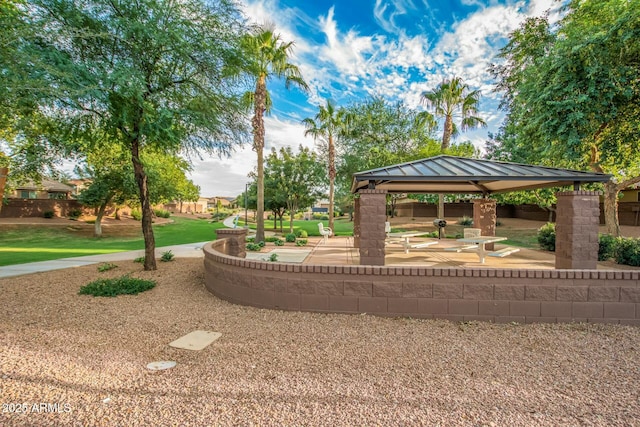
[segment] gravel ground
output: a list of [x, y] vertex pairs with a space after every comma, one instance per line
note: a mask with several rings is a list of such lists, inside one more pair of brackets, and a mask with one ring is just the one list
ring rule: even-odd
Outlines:
[[[170, 263], [160, 263], [157, 272], [143, 272], [140, 265], [123, 261], [116, 270], [100, 273], [92, 266], [0, 280], [0, 386], [0, 425], [157, 426], [171, 425], [222, 426], [251, 425], [282, 426], [391, 425], [466, 426], [619, 426], [640, 425], [640, 328], [611, 325], [497, 325], [479, 322], [461, 323], [426, 320], [380, 318], [367, 315], [330, 315], [262, 310], [229, 304], [208, 293], [204, 287], [202, 259], [179, 259]], [[104, 298], [77, 295], [79, 287], [98, 277], [126, 274], [158, 280], [157, 288], [139, 295]], [[179, 350], [166, 344], [198, 328], [223, 333], [221, 338], [202, 351]], [[166, 371], [147, 371], [148, 362], [173, 359], [178, 366]]]

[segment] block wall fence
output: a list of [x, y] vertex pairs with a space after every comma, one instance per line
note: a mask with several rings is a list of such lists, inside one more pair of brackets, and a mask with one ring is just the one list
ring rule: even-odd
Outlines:
[[498, 323], [513, 322], [523, 323], [540, 322], [598, 322], [640, 325], [640, 271], [568, 270], [524, 270], [477, 268], [472, 269], [370, 266], [358, 265], [344, 266], [295, 264], [248, 260], [234, 255], [245, 247], [237, 243], [246, 236], [244, 230], [219, 230], [219, 239], [204, 246], [205, 284], [208, 290], [218, 297], [232, 303], [263, 308], [315, 312], [356, 314], [367, 313], [381, 316], [448, 319], [454, 321], [478, 320]]

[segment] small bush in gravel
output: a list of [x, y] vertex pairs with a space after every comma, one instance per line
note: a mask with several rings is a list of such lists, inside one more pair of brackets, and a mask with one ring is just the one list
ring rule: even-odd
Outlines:
[[109, 279], [100, 279], [81, 287], [79, 294], [98, 296], [114, 297], [118, 295], [133, 295], [152, 289], [157, 284], [153, 281], [135, 278], [126, 275], [119, 278]]
[[300, 247], [301, 246], [306, 246], [308, 242], [308, 240], [306, 239], [300, 239], [296, 241], [296, 246]]
[[143, 263], [145, 262], [145, 258], [144, 256], [142, 257], [135, 258], [133, 262], [136, 263]]
[[600, 234], [599, 237], [598, 260], [601, 261], [605, 261], [609, 259], [614, 257], [617, 245], [617, 239], [613, 236], [606, 234]]
[[43, 215], [45, 219], [50, 219], [54, 217], [54, 212], [52, 211], [45, 211]]
[[277, 253], [273, 253], [268, 257], [267, 261], [272, 262], [277, 262], [278, 260], [278, 255]]
[[616, 247], [615, 254], [616, 263], [633, 266], [640, 266], [640, 239], [636, 238], [622, 238], [618, 240]]
[[296, 237], [295, 233], [289, 233], [285, 235], [286, 242], [294, 242], [296, 241]]
[[98, 269], [98, 272], [103, 272], [111, 270], [117, 268], [117, 265], [116, 265], [112, 263], [104, 263], [100, 265], [99, 265], [97, 269]]
[[273, 242], [275, 246], [284, 246], [285, 242], [281, 239], [277, 238], [279, 239], [274, 240]]
[[464, 216], [458, 220], [458, 225], [466, 226], [470, 226], [473, 225], [473, 219], [469, 217], [465, 216]]
[[170, 250], [162, 253], [160, 260], [163, 262], [168, 262], [173, 260], [175, 255]]
[[537, 240], [543, 250], [555, 251], [556, 233], [555, 228], [555, 224], [551, 223], [547, 223], [538, 230]]
[[265, 243], [264, 241], [260, 241], [259, 243], [258, 241], [258, 247], [259, 245], [261, 249], [262, 248], [265, 247]]
[[308, 238], [308, 234], [306, 230], [302, 229], [300, 230], [298, 230], [296, 234], [298, 238]]
[[246, 250], [251, 251], [260, 251], [262, 247], [258, 244], [254, 243], [248, 243], [246, 246]]
[[275, 243], [277, 240], [281, 240], [278, 237], [274, 236], [266, 236], [265, 238], [265, 242], [271, 242]]

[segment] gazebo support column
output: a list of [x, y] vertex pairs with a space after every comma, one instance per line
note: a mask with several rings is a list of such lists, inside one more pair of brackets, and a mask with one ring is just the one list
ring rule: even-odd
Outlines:
[[359, 221], [359, 243], [360, 265], [385, 265], [385, 240], [386, 202], [386, 190], [370, 190], [368, 189], [359, 191], [360, 196], [358, 213]]
[[354, 247], [359, 248], [360, 246], [360, 197], [354, 197], [354, 210], [353, 223]]
[[[496, 222], [496, 200], [484, 198], [482, 199], [473, 199], [473, 227], [481, 230], [481, 236], [495, 236]], [[490, 243], [485, 245], [486, 250], [494, 251], [494, 243]]]
[[557, 193], [556, 230], [556, 247], [555, 251], [556, 257], [555, 268], [560, 269], [597, 269], [599, 211], [599, 192], [591, 191], [570, 191]]

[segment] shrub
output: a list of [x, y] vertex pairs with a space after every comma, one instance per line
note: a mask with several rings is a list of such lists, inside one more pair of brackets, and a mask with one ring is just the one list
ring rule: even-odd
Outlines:
[[81, 287], [79, 294], [98, 296], [103, 296], [112, 297], [123, 294], [137, 294], [153, 288], [157, 284], [153, 281], [133, 278], [128, 275], [126, 275], [119, 278], [109, 279], [100, 279]]
[[131, 215], [134, 220], [139, 221], [142, 219], [142, 215], [141, 211], [135, 209], [131, 211]]
[[68, 216], [68, 217], [72, 219], [76, 219], [80, 217], [82, 215], [82, 211], [78, 209], [73, 209], [69, 211]]
[[45, 211], [43, 214], [44, 218], [50, 219], [54, 217], [54, 211]]
[[112, 263], [104, 263], [100, 265], [99, 265], [97, 269], [98, 269], [98, 272], [102, 272], [109, 271], [109, 270], [117, 268], [117, 265], [116, 265]]
[[285, 242], [281, 239], [277, 239], [273, 241], [274, 245], [277, 246], [284, 246]]
[[615, 256], [616, 249], [617, 245], [617, 239], [613, 236], [606, 234], [599, 234], [598, 261], [605, 261]]
[[247, 242], [251, 243], [255, 242], [255, 236], [253, 237], [247, 237], [246, 240]]
[[298, 238], [307, 238], [308, 236], [307, 230], [301, 229], [299, 230], [298, 230], [296, 234]]
[[254, 243], [247, 243], [246, 248], [246, 250], [251, 251], [260, 251], [262, 248], [263, 247], [258, 244]]
[[156, 209], [155, 208], [154, 213], [157, 217], [164, 218], [169, 218], [171, 214], [169, 211], [162, 209]]
[[144, 263], [145, 261], [145, 257], [143, 256], [141, 257], [135, 258], [133, 262], [136, 263]]
[[296, 241], [296, 237], [295, 233], [289, 233], [285, 235], [285, 238], [286, 242], [294, 242]]
[[538, 230], [537, 240], [543, 250], [555, 251], [555, 243], [556, 239], [555, 224], [551, 223], [547, 223]]
[[173, 260], [175, 255], [170, 250], [162, 253], [160, 260], [163, 262], [168, 262]]
[[275, 236], [266, 236], [265, 238], [265, 242], [275, 242], [281, 239]]
[[265, 242], [264, 241], [260, 241], [259, 243], [258, 241], [258, 245], [261, 249], [262, 248], [265, 246]]
[[458, 220], [458, 225], [466, 226], [470, 226], [473, 225], [473, 219], [469, 217], [465, 216], [464, 216]]
[[278, 254], [277, 253], [273, 253], [269, 255], [268, 261], [271, 262], [277, 262], [278, 258]]
[[636, 238], [621, 238], [617, 239], [617, 243], [615, 253], [615, 258], [617, 263], [626, 265], [635, 266], [640, 266], [640, 239]]
[[296, 246], [300, 247], [301, 246], [306, 246], [308, 242], [308, 240], [306, 239], [300, 239], [296, 241]]

